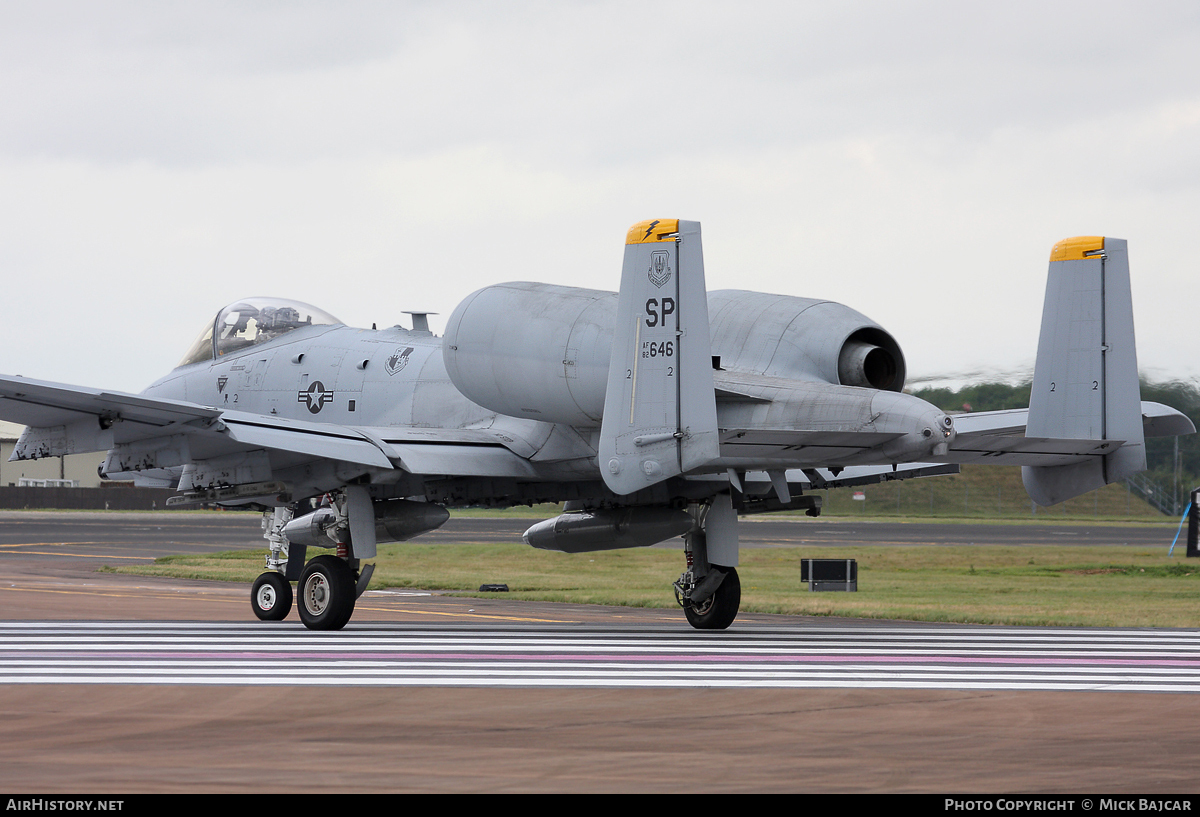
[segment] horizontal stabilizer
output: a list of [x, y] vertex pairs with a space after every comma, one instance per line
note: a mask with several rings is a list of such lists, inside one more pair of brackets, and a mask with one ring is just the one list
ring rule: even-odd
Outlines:
[[[983, 463], [1003, 465], [1029, 465], [1059, 466], [1079, 463], [1080, 459], [1108, 441], [1098, 440], [1038, 438], [1026, 435], [1029, 408], [959, 414], [953, 417], [957, 435], [945, 460], [957, 463]], [[1156, 402], [1144, 401], [1140, 403], [1143, 436], [1147, 438], [1188, 435], [1196, 430], [1190, 419], [1180, 411]]]

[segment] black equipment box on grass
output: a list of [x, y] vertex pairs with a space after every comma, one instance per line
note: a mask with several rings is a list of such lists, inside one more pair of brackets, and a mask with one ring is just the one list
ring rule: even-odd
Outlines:
[[801, 559], [801, 580], [808, 583], [810, 591], [836, 591], [857, 592], [857, 562], [852, 559]]

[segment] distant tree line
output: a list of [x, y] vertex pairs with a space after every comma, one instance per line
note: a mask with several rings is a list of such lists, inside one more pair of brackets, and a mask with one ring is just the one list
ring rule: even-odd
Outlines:
[[[1178, 468], [1178, 491], [1176, 498], [1182, 508], [1192, 488], [1200, 487], [1200, 433], [1178, 438], [1178, 462], [1175, 458], [1176, 437], [1147, 439], [1147, 471], [1144, 475], [1162, 491], [1170, 495], [1175, 489]], [[955, 390], [945, 388], [923, 388], [912, 393], [948, 412], [988, 411], [1028, 407], [1031, 381], [1013, 385], [1002, 383], [978, 383]], [[1155, 383], [1143, 378], [1141, 382], [1141, 400], [1161, 403], [1183, 412], [1200, 429], [1200, 388], [1193, 384], [1179, 381]]]

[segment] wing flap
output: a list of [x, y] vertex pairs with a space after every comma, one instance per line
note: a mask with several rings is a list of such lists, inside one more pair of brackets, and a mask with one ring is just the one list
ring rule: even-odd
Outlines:
[[400, 462], [400, 467], [409, 472], [429, 476], [466, 476], [536, 478], [539, 474], [532, 464], [498, 443], [478, 444], [467, 444], [454, 442], [438, 443], [431, 442], [419, 443], [389, 443], [389, 451]]
[[261, 448], [311, 456], [315, 459], [325, 459], [387, 469], [394, 468], [391, 460], [378, 444], [354, 429], [331, 424], [312, 423], [238, 412], [227, 412], [222, 415], [223, 434], [230, 440], [247, 449]]
[[[823, 468], [811, 469], [801, 472], [812, 489], [838, 488], [874, 484], [896, 480], [954, 474], [961, 472], [957, 464], [925, 463], [902, 463], [896, 466], [848, 466], [842, 469], [838, 469], [836, 475], [832, 470]], [[789, 482], [793, 472], [788, 471]]]

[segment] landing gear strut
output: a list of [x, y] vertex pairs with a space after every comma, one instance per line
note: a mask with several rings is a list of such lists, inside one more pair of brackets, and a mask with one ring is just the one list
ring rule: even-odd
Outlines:
[[706, 579], [721, 573], [720, 582], [715, 591], [701, 602], [684, 604], [685, 616], [691, 626], [697, 629], [726, 629], [732, 624], [739, 610], [740, 602], [740, 581], [736, 568], [712, 565]]
[[[289, 551], [287, 539], [282, 535], [282, 529], [293, 517], [292, 511], [288, 508], [277, 508], [264, 513], [262, 523], [263, 536], [268, 540], [269, 552], [266, 563], [267, 570], [258, 577], [252, 586], [251, 597], [252, 610], [258, 619], [266, 621], [281, 621], [287, 617], [293, 604], [293, 591], [286, 575]], [[302, 550], [299, 558], [304, 559]]]
[[[352, 617], [357, 597], [367, 587], [374, 565], [360, 565], [345, 537], [349, 535], [346, 512], [339, 506], [340, 516], [327, 512], [329, 528], [338, 527], [328, 537], [313, 513], [306, 516], [311, 522], [285, 534], [284, 530], [293, 520], [294, 514], [291, 508], [277, 508], [264, 513], [263, 530], [270, 548], [265, 571], [255, 582], [251, 594], [252, 608], [258, 619], [272, 621], [284, 620], [295, 602], [302, 623], [309, 629], [334, 630], [343, 628]], [[328, 548], [336, 543], [339, 555], [321, 554], [304, 563], [308, 543]], [[297, 537], [300, 542], [289, 542], [289, 535]], [[297, 582], [296, 592], [292, 590], [291, 582]]]

